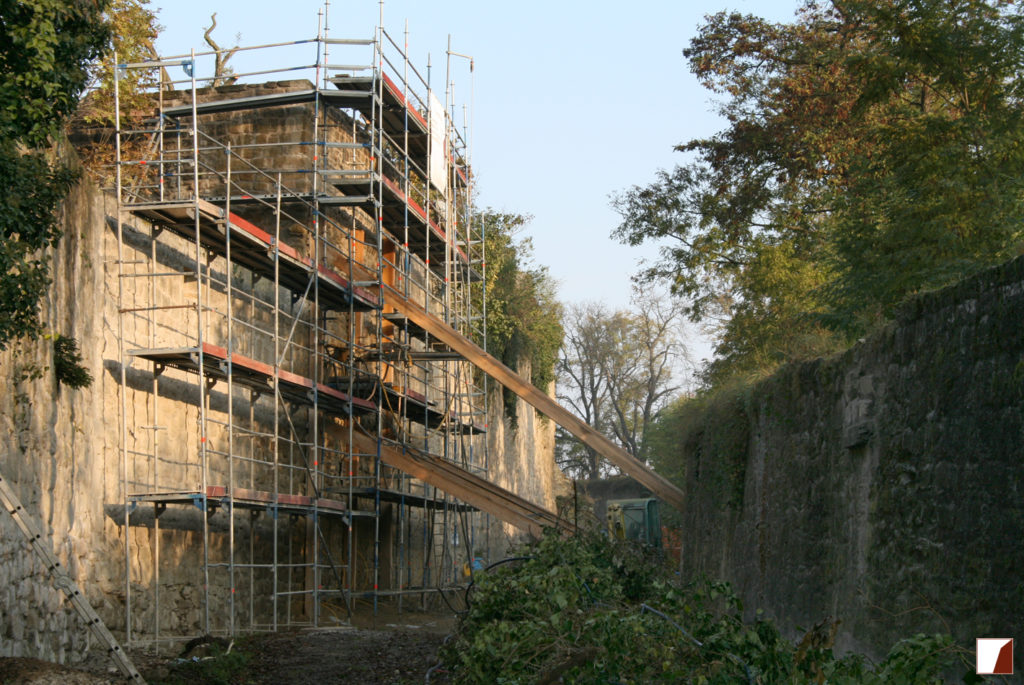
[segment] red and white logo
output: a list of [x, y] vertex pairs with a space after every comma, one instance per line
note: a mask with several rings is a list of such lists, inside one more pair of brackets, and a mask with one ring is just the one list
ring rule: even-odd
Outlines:
[[1014, 641], [1010, 638], [977, 638], [976, 643], [976, 673], [983, 675], [1013, 675], [1013, 655]]

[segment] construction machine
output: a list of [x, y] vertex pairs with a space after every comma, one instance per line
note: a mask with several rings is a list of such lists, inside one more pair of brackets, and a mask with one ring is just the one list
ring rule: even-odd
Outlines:
[[608, 531], [612, 538], [626, 540], [634, 540], [656, 549], [662, 549], [662, 531], [658, 500], [654, 498], [609, 500], [607, 506], [607, 513]]

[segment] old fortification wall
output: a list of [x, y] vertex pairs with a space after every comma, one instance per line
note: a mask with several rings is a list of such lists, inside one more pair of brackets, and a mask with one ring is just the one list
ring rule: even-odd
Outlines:
[[[169, 507], [156, 531], [151, 510], [136, 509], [128, 529], [132, 544], [126, 560], [121, 415], [120, 359], [118, 346], [116, 210], [112, 199], [85, 183], [75, 190], [63, 208], [65, 237], [52, 253], [53, 283], [42, 309], [49, 330], [75, 337], [95, 382], [85, 390], [58, 388], [53, 372], [52, 343], [47, 340], [17, 345], [0, 354], [0, 382], [9, 390], [0, 397], [0, 471], [51, 538], [55, 552], [108, 626], [122, 640], [125, 635], [126, 561], [131, 562], [132, 634], [151, 638], [156, 624], [164, 636], [193, 634], [202, 627], [202, 514], [194, 509]], [[0, 656], [32, 656], [62, 662], [79, 661], [90, 648], [88, 631], [51, 583], [8, 515], [0, 513]], [[187, 460], [175, 457], [198, 453], [195, 379], [169, 369], [159, 378], [162, 396], [181, 399], [163, 404], [159, 417], [154, 416], [152, 376], [148, 363], [135, 362], [128, 370], [124, 405], [129, 418], [128, 444], [150, 452], [153, 433], [144, 427], [160, 422], [160, 479], [181, 471], [182, 489], [194, 489], [196, 477]], [[489, 438], [498, 482], [540, 503], [553, 507], [553, 427], [549, 424], [534, 426], [533, 412], [524, 410], [518, 432], [502, 425], [500, 403], [493, 405]], [[188, 344], [183, 332], [194, 328], [195, 321], [174, 321], [171, 310], [157, 314], [156, 325], [137, 324], [126, 316], [125, 348]], [[153, 246], [143, 221], [126, 226], [124, 261], [152, 259]], [[158, 300], [194, 302], [194, 279], [173, 277], [158, 284]], [[356, 542], [358, 586], [373, 582], [364, 567], [372, 557], [372, 527], [363, 526]], [[211, 516], [211, 559], [222, 558], [227, 537], [223, 511]], [[230, 593], [222, 570], [211, 574], [211, 602], [222, 610]], [[157, 249], [156, 262], [171, 269], [178, 253], [189, 247], [163, 235], [170, 247]], [[130, 489], [143, 489], [156, 475], [133, 463], [128, 476]], [[509, 531], [494, 523], [489, 556], [501, 556], [507, 546]], [[136, 279], [125, 279], [126, 306], [150, 301]], [[246, 354], [265, 357], [266, 340], [247, 341], [236, 331]], [[161, 615], [157, 623], [150, 584], [159, 565]], [[382, 563], [390, 564], [395, 530], [382, 531]], [[223, 416], [227, 401], [219, 389], [210, 408], [214, 418]], [[297, 556], [310, 533], [299, 529], [295, 534]], [[396, 518], [386, 505], [381, 527], [396, 525]], [[254, 525], [252, 534], [266, 542], [270, 533]], [[382, 589], [397, 581], [382, 568]], [[161, 536], [160, 559], [156, 559], [155, 536]], [[246, 541], [250, 532], [241, 526], [237, 533]], [[225, 333], [213, 326], [209, 340]], [[211, 432], [210, 443], [224, 442]], [[218, 260], [210, 268], [224, 270]]]
[[[491, 481], [554, 512], [558, 511], [556, 498], [571, 491], [571, 485], [554, 461], [555, 423], [539, 414], [524, 399], [516, 398], [514, 423], [505, 410], [502, 387], [492, 382], [490, 386], [488, 449], [490, 457], [489, 472]], [[522, 531], [508, 524], [493, 521], [488, 557], [492, 562], [506, 556], [513, 545], [523, 539]], [[521, 377], [531, 378], [530, 361], [523, 359], [516, 370]], [[525, 463], [533, 466], [524, 468]], [[548, 394], [554, 394], [551, 387]]]
[[[116, 279], [107, 277], [116, 273], [105, 218], [114, 208], [92, 189], [80, 185], [65, 203], [65, 237], [51, 254], [53, 283], [43, 308], [43, 318], [49, 330], [76, 337], [95, 382], [84, 390], [58, 389], [52, 368], [52, 343], [47, 340], [15, 345], [0, 355], [0, 382], [6, 390], [0, 397], [0, 470], [30, 513], [38, 518], [56, 553], [104, 621], [113, 627], [124, 624], [124, 552], [122, 532], [104, 506], [121, 501], [121, 488], [116, 381], [104, 363], [116, 359], [116, 345], [112, 346]], [[0, 656], [32, 656], [64, 662], [79, 659], [88, 647], [89, 635], [80, 618], [63, 603], [63, 595], [49, 584], [41, 563], [31, 552], [9, 515], [0, 512]]]
[[916, 298], [904, 307], [893, 324], [840, 356], [787, 367], [746, 393], [733, 393], [681, 422], [679, 443], [687, 501], [682, 565], [685, 574], [702, 573], [734, 581], [750, 611], [759, 606], [793, 633], [829, 617], [841, 619], [838, 647], [878, 654], [900, 638], [919, 632], [950, 632], [970, 650], [975, 637], [1019, 637], [1024, 599], [1024, 550], [1019, 541], [1024, 519], [1024, 259], [1018, 259], [955, 286]]

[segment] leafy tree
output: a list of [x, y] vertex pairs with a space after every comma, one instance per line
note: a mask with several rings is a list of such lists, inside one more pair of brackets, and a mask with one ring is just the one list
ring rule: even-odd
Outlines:
[[[656, 292], [634, 289], [631, 310], [610, 311], [600, 304], [592, 303], [568, 307], [564, 321], [566, 334], [558, 364], [558, 397], [585, 422], [611, 437], [636, 459], [647, 461], [647, 431], [665, 403], [680, 387], [673, 383], [675, 373], [686, 357], [681, 328], [682, 310], [677, 302]], [[563, 468], [587, 478], [597, 477], [608, 468], [598, 454], [560, 428], [556, 435], [557, 457]]]
[[55, 140], [64, 121], [74, 110], [88, 79], [88, 66], [106, 47], [110, 32], [102, 17], [104, 2], [45, 0], [4, 1], [0, 7], [0, 160], [0, 186], [6, 190], [0, 209], [0, 348], [5, 350], [11, 341], [23, 336], [36, 337], [43, 331], [39, 316], [39, 301], [49, 283], [49, 265], [42, 249], [54, 246], [60, 236], [55, 210], [77, 177], [71, 169], [40, 149]]
[[[120, 64], [146, 61], [157, 57], [154, 41], [162, 28], [157, 22], [155, 13], [149, 8], [149, 0], [107, 0], [104, 17], [110, 28], [110, 43], [103, 59], [96, 60], [90, 65], [88, 86], [91, 92], [88, 98], [82, 102], [78, 115], [86, 124], [112, 125], [115, 110], [114, 101], [115, 53]], [[153, 112], [153, 101], [148, 91], [157, 85], [158, 75], [150, 69], [127, 69], [118, 74], [121, 112], [125, 122]], [[170, 82], [170, 77], [162, 68], [159, 73], [159, 81]]]
[[829, 293], [840, 324], [874, 306], [886, 311], [909, 291], [939, 287], [1020, 251], [1024, 210], [1024, 77], [1024, 20], [1021, 3], [962, 1], [853, 6], [854, 18], [872, 25], [871, 49], [848, 59], [859, 92], [853, 113], [869, 121], [861, 140], [868, 151], [849, 160], [849, 181], [837, 198], [835, 237], [838, 276]]
[[[546, 268], [532, 263], [532, 247], [529, 238], [517, 240], [516, 236], [530, 220], [529, 216], [498, 212], [489, 209], [478, 213], [476, 220], [485, 233], [487, 269], [486, 292], [487, 299], [488, 351], [513, 369], [523, 360], [530, 363], [532, 384], [545, 390], [554, 379], [554, 368], [562, 338], [561, 307], [556, 298], [556, 286]], [[515, 396], [506, 390], [505, 406], [510, 418], [515, 418]]]
[[691, 318], [720, 327], [719, 359], [707, 372], [712, 385], [731, 375], [833, 350], [884, 317], [909, 293], [940, 286], [1020, 251], [1024, 164], [1021, 62], [1024, 57], [1024, 24], [1019, 3], [973, 0], [836, 0], [826, 3], [807, 1], [793, 24], [775, 24], [753, 16], [725, 12], [709, 17], [684, 53], [702, 84], [723, 98], [719, 108], [729, 125], [717, 135], [679, 145], [689, 161], [659, 175], [654, 183], [618, 194], [614, 203], [624, 219], [615, 235], [630, 244], [664, 238], [661, 257], [643, 276], [668, 279], [676, 293], [688, 299]]

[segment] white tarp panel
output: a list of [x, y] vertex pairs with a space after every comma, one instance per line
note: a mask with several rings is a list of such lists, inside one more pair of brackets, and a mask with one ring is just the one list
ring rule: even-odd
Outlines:
[[446, 138], [446, 119], [444, 106], [432, 92], [429, 95], [430, 147], [429, 174], [432, 185], [447, 198], [447, 169], [446, 158], [448, 147], [448, 142]]

